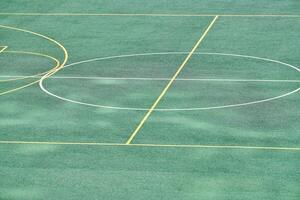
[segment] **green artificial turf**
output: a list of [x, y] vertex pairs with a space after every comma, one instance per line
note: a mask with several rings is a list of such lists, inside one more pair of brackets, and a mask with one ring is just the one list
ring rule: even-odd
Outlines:
[[[273, 199], [295, 200], [300, 198], [300, 155], [299, 94], [297, 90], [300, 86], [299, 67], [300, 4], [297, 0], [278, 1], [260, 1], [256, 0], [230, 1], [221, 0], [185, 1], [156, 0], [152, 1], [125, 0], [101, 1], [92, 0], [86, 1], [31, 1], [3, 0], [0, 5], [0, 50], [5, 46], [9, 46], [0, 54], [0, 199], [192, 199], [232, 200], [243, 199]], [[146, 114], [212, 21], [216, 15], [220, 15], [199, 46], [133, 139], [131, 145], [124, 145]], [[38, 84], [3, 95], [1, 94], [40, 80], [42, 76], [27, 77], [45, 72], [53, 68], [56, 63], [50, 56], [62, 63], [66, 55], [52, 39], [63, 45], [69, 56], [65, 67], [43, 81], [42, 86], [58, 98], [43, 92]], [[6, 27], [20, 28], [22, 31]], [[39, 53], [45, 56], [31, 54]]]

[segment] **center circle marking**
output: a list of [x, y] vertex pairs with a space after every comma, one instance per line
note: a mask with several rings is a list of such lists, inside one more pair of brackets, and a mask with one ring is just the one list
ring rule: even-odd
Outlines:
[[[300, 86], [298, 88], [289, 92], [274, 97], [253, 101], [243, 103], [223, 105], [219, 106], [203, 107], [179, 108], [157, 108], [153, 110], [157, 111], [186, 111], [207, 110], [237, 107], [251, 105], [271, 101], [285, 97], [300, 91]], [[150, 109], [148, 108], [126, 107], [111, 106], [96, 104], [89, 103], [70, 99], [60, 96], [51, 92], [45, 88], [43, 82], [49, 77], [45, 75], [40, 79], [39, 85], [42, 91], [49, 95], [64, 101], [77, 104], [93, 107], [102, 108], [122, 110], [146, 111]], [[158, 53], [151, 53], [133, 54], [125, 55], [113, 56], [98, 58], [91, 59], [77, 62], [64, 66], [65, 68], [85, 63], [118, 58], [132, 57], [143, 56], [160, 55], [164, 55], [189, 54], [189, 52], [162, 52]], [[220, 53], [196, 52], [195, 55], [211, 55], [226, 56], [246, 58], [265, 61], [282, 65], [293, 69], [299, 73], [300, 69], [297, 67], [290, 64], [275, 60], [271, 59], [253, 56], [236, 54]]]

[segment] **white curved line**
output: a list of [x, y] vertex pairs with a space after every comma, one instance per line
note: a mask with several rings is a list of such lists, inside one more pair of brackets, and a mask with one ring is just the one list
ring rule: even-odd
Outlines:
[[[118, 58], [123, 58], [130, 57], [143, 56], [160, 55], [168, 55], [185, 54], [189, 54], [189, 52], [160, 52], [156, 53], [147, 53], [133, 54], [125, 55], [111, 56], [99, 58], [95, 58], [82, 61], [80, 61], [66, 65], [63, 67], [66, 68], [72, 66], [81, 64], [91, 62], [103, 60], [106, 60]], [[198, 53], [193, 53], [196, 54], [200, 54]]]
[[275, 63], [287, 66], [296, 70], [299, 72], [300, 72], [300, 68], [297, 67], [290, 64], [275, 60], [272, 59], [259, 57], [253, 56], [244, 55], [238, 54], [220, 53], [197, 53], [197, 54], [214, 55], [229, 56], [236, 57], [249, 58], [253, 59], [262, 60]]
[[[225, 108], [236, 107], [249, 105], [261, 103], [274, 100], [277, 99], [282, 98], [286, 96], [290, 95], [299, 91], [300, 89], [300, 88], [296, 88], [298, 89], [292, 91], [288, 93], [282, 94], [282, 95], [266, 99], [255, 101], [244, 103], [239, 104], [235, 104], [220, 106], [211, 107], [193, 108], [181, 108], [167, 109], [169, 108], [163, 109], [154, 109], [157, 111], [186, 111], [205, 110], [218, 109]], [[149, 109], [143, 108], [121, 107], [113, 106], [107, 106], [95, 104], [87, 103], [69, 99], [59, 96], [50, 92], [43, 87], [43, 84], [40, 84], [40, 88], [47, 94], [57, 98], [65, 101], [82, 105], [100, 108], [114, 109], [123, 110], [145, 111]]]
[[220, 106], [207, 107], [199, 108], [191, 108], [167, 109], [158, 109], [161, 111], [184, 111], [201, 110], [205, 110], [218, 109], [225, 108], [236, 107], [249, 105], [261, 103], [274, 100], [285, 97], [286, 96], [290, 95], [299, 91], [300, 89], [300, 87], [290, 92], [283, 94], [279, 96], [274, 97], [266, 99], [255, 101], [245, 103], [235, 104]]
[[112, 109], [123, 110], [127, 110], [142, 111], [149, 110], [144, 108], [139, 108], [123, 107], [107, 106], [95, 104], [87, 103], [78, 101], [65, 98], [57, 95], [50, 92], [44, 88], [43, 83], [44, 82], [40, 81], [40, 87], [42, 90], [43, 91], [49, 95], [55, 97], [64, 101], [65, 101], [77, 104], [93, 107], [102, 108]]
[[[154, 111], [185, 111], [206, 110], [226, 108], [245, 106], [255, 104], [266, 102], [282, 98], [297, 92], [300, 90], [300, 87], [290, 92], [281, 95], [265, 99], [238, 104], [234, 104], [219, 106], [208, 107], [182, 108], [165, 108], [160, 109], [158, 108]], [[49, 95], [62, 100], [69, 102], [92, 107], [112, 109], [125, 110], [144, 111], [149, 110], [146, 108], [122, 107], [113, 106], [109, 106], [94, 104], [82, 102], [62, 97], [52, 93], [46, 89], [43, 85], [44, 80], [48, 76], [43, 76], [40, 81], [39, 85], [42, 91], [43, 91]], [[188, 52], [163, 52], [159, 53], [150, 53], [134, 54], [126, 55], [112, 56], [100, 58], [96, 58], [77, 62], [64, 66], [64, 68], [80, 64], [96, 61], [112, 59], [117, 58], [131, 57], [138, 56], [163, 55], [189, 54]], [[228, 56], [248, 58], [267, 61], [284, 65], [296, 70], [298, 73], [300, 70], [298, 67], [279, 61], [271, 59], [245, 55], [236, 54], [222, 53], [197, 52], [193, 54], [204, 55], [215, 55]]]
[[[162, 52], [158, 53], [147, 53], [135, 54], [123, 55], [115, 56], [111, 56], [100, 58], [95, 58], [82, 61], [80, 61], [66, 65], [63, 67], [66, 68], [72, 66], [90, 62], [98, 61], [102, 60], [106, 60], [118, 58], [132, 57], [141, 56], [161, 55], [170, 55], [183, 54], [187, 54], [190, 52]], [[276, 63], [290, 67], [300, 72], [300, 68], [297, 67], [290, 64], [275, 60], [267, 58], [264, 58], [253, 56], [239, 54], [221, 53], [200, 52], [199, 52], [195, 52], [194, 54], [199, 55], [212, 55], [229, 56], [236, 57], [249, 58], [253, 59], [262, 60], [270, 62]]]

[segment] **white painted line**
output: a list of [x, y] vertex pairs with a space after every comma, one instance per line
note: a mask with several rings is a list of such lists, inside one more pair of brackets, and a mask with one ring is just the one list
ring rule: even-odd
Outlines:
[[[297, 93], [300, 89], [300, 87], [293, 90], [277, 96], [269, 98], [248, 102], [235, 104], [215, 106], [209, 107], [203, 107], [181, 108], [167, 108], [155, 109], [155, 111], [189, 111], [208, 110], [217, 109], [230, 108], [250, 105], [267, 102], [275, 100]], [[44, 87], [43, 82], [46, 77], [44, 75], [39, 83], [40, 88], [49, 95], [61, 100], [77, 104], [93, 107], [102, 108], [124, 110], [146, 111], [149, 109], [147, 108], [126, 107], [112, 106], [95, 104], [74, 100], [57, 95], [49, 91]], [[126, 55], [112, 56], [101, 58], [96, 58], [83, 61], [76, 62], [65, 66], [65, 68], [73, 66], [80, 64], [92, 62], [96, 61], [112, 59], [128, 57], [142, 56], [161, 55], [187, 54], [190, 52], [161, 52], [159, 53], [152, 53], [134, 54]], [[212, 55], [227, 56], [247, 58], [261, 60], [268, 62], [279, 64], [290, 68], [295, 70], [296, 74], [300, 72], [300, 69], [297, 67], [283, 62], [267, 58], [263, 58], [254, 56], [242, 55], [238, 54], [218, 53], [198, 53], [193, 54], [204, 55]]]
[[115, 147], [134, 148], [138, 147], [151, 148], [180, 148], [184, 149], [188, 148], [197, 149], [230, 149], [235, 150], [233, 149], [240, 150], [266, 150], [287, 151], [300, 151], [300, 147], [296, 147], [264, 146], [254, 146], [232, 145], [202, 145], [192, 144], [188, 145], [180, 144], [134, 144], [114, 143], [110, 143], [88, 142], [64, 142], [36, 141], [0, 141], [0, 144], [5, 144], [26, 145], [56, 145], [89, 146]]
[[[133, 77], [104, 77], [84, 76], [52, 76], [47, 78], [52, 79], [77, 79], [98, 80], [128, 80], [149, 81], [168, 81], [171, 79], [169, 78], [159, 78], [143, 77], [139, 78]], [[215, 82], [213, 81], [220, 82], [280, 82], [295, 83], [300, 82], [300, 80], [289, 80], [273, 79], [275, 80], [269, 79], [226, 79], [210, 78], [212, 79], [204, 78], [177, 78], [176, 81], [210, 81]], [[40, 78], [43, 76], [22, 76], [18, 75], [14, 76], [8, 75], [0, 75], [0, 78], [16, 78], [31, 77]]]
[[283, 17], [296, 18], [300, 17], [300, 15], [298, 14], [215, 14], [200, 14], [202, 13], [197, 14], [179, 13], [181, 14], [163, 13], [20, 13], [12, 12], [10, 13], [6, 12], [2, 12], [0, 15], [5, 15], [10, 16], [8, 15], [17, 16], [119, 16], [123, 17], [127, 16], [132, 17], [211, 17], [215, 16], [228, 17]]
[[1, 53], [7, 49], [9, 47], [7, 46], [0, 46], [0, 53]]

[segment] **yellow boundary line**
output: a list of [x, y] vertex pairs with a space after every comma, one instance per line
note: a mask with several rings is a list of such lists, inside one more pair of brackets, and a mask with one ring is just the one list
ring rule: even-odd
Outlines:
[[[227, 149], [244, 149], [267, 150], [275, 150], [296, 151], [300, 151], [300, 148], [286, 147], [273, 147], [251, 146], [242, 146], [210, 145], [181, 145], [169, 144], [171, 145], [163, 144], [129, 144], [107, 143], [99, 143], [93, 142], [89, 143], [77, 142], [53, 142], [15, 141], [0, 141], [0, 144], [29, 144], [52, 145], [74, 145], [105, 146], [113, 146], [136, 147], [160, 147], [183, 148], [204, 148]], [[300, 15], [221, 15], [197, 14], [102, 14], [92, 13], [88, 14], [80, 13], [0, 13], [0, 15], [32, 15], [63, 16], [141, 16], [180, 17], [188, 17], [211, 16], [216, 16], [214, 20], [219, 16], [228, 17], [300, 17]], [[51, 41], [55, 43], [63, 50], [64, 54], [64, 60], [62, 64], [51, 70], [48, 72], [47, 77], [52, 76], [54, 74], [65, 65], [68, 59], [68, 54], [66, 49], [58, 42], [46, 36], [30, 31], [22, 29], [0, 25], [0, 27], [16, 30], [33, 34], [41, 37]], [[11, 91], [7, 91], [6, 94], [29, 86], [39, 82], [39, 80], [26, 85], [15, 89]], [[8, 47], [6, 46], [1, 52], [5, 50]]]
[[122, 147], [134, 147], [165, 148], [178, 148], [209, 149], [237, 149], [262, 150], [266, 150], [287, 151], [300, 151], [300, 147], [285, 147], [263, 146], [253, 146], [231, 145], [190, 145], [168, 144], [135, 144], [113, 143], [109, 143], [87, 142], [57, 142], [35, 141], [0, 141], [0, 144], [13, 144], [20, 145], [24, 144], [41, 145], [70, 145], [76, 146], [74, 145], [81, 146], [101, 146]]
[[64, 66], [66, 63], [68, 59], [68, 53], [64, 46], [57, 41], [47, 36], [43, 35], [42, 34], [27, 30], [19, 28], [7, 26], [5, 25], [0, 25], [0, 28], [4, 28], [13, 30], [18, 31], [19, 31], [35, 35], [43, 38], [56, 44], [57, 45], [63, 50], [64, 54], [64, 59], [61, 65]]
[[30, 33], [30, 34], [38, 36], [47, 40], [54, 43], [62, 49], [64, 54], [64, 59], [60, 67], [60, 68], [64, 66], [67, 62], [68, 58], [68, 53], [65, 47], [57, 41], [47, 36], [43, 35], [42, 34], [27, 30], [19, 28], [9, 26], [1, 25], [0, 24], [0, 28], [4, 28], [13, 30], [18, 31], [24, 32], [26, 33]]
[[20, 90], [31, 86], [39, 82], [39, 80], [37, 81], [32, 82], [28, 84], [26, 84], [24, 85], [10, 90], [0, 93], [0, 96], [8, 94], [19, 91]]
[[[35, 55], [43, 57], [49, 58], [53, 60], [57, 63], [58, 61], [58, 65], [59, 63], [58, 59], [55, 58], [49, 55], [45, 54], [32, 52], [22, 51], [4, 51], [6, 52], [1, 51], [4, 53], [22, 54]], [[53, 69], [40, 73], [32, 75], [25, 76], [14, 78], [7, 79], [3, 80], [0, 80], [0, 83], [14, 81], [18, 80], [22, 80], [30, 78], [34, 78], [45, 74], [51, 71], [52, 70], [54, 69], [52, 68]], [[57, 67], [59, 66], [55, 66], [55, 68]]]
[[[18, 31], [28, 33], [45, 39], [53, 43], [54, 43], [61, 48], [64, 54], [64, 59], [62, 63], [58, 66], [54, 68], [46, 73], [47, 77], [48, 77], [54, 74], [62, 68], [66, 63], [68, 59], [68, 53], [64, 46], [57, 41], [47, 36], [31, 31], [19, 28], [7, 26], [5, 25], [0, 25], [0, 28], [4, 28], [6, 29]], [[5, 92], [0, 93], [0, 96], [3, 95], [10, 93], [15, 92], [30, 86], [35, 84], [39, 82], [41, 80], [38, 80], [22, 86]]]
[[0, 13], [0, 15], [24, 16], [139, 16], [144, 17], [142, 16], [157, 17], [210, 17], [217, 16], [217, 15], [221, 17], [300, 17], [300, 15], [298, 14], [186, 14], [182, 13], [182, 14], [161, 13]]
[[[53, 67], [54, 68], [50, 70], [47, 72], [51, 72], [53, 69], [57, 69], [60, 65], [60, 64], [59, 60], [51, 56], [44, 54], [31, 52], [17, 51], [6, 51], [9, 53], [24, 53], [33, 55], [37, 55], [47, 57], [55, 61], [56, 63], [57, 64]], [[4, 92], [0, 92], [0, 96], [7, 94], [12, 93], [25, 88], [35, 84], [39, 82], [41, 80], [38, 80], [31, 82], [22, 86], [9, 90], [8, 90]]]
[[130, 144], [137, 134], [147, 120], [158, 104], [162, 98], [166, 93], [174, 81], [177, 77], [188, 62], [197, 48], [198, 48], [200, 44], [203, 40], [218, 18], [220, 16], [215, 16], [214, 18], [206, 29], [193, 48], [178, 69], [161, 93], [143, 118], [137, 127], [133, 132], [127, 141], [126, 144]]

